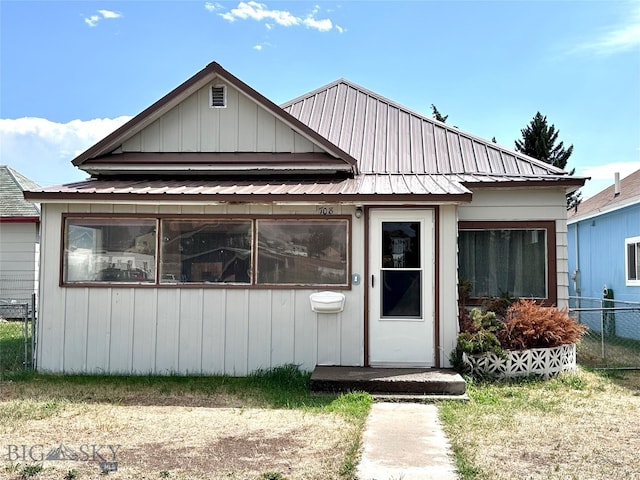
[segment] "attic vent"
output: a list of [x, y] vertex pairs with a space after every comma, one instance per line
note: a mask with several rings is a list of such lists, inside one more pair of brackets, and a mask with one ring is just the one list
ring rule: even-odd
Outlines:
[[215, 108], [226, 108], [226, 86], [222, 85], [212, 85], [210, 93], [210, 107]]

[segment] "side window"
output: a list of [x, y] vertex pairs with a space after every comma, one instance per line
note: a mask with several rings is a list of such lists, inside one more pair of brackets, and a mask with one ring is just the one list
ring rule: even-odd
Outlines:
[[631, 238], [625, 239], [625, 262], [626, 286], [640, 286], [640, 237], [633, 237]]

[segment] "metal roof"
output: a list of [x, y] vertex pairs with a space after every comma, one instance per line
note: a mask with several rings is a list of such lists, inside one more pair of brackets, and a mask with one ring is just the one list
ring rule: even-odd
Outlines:
[[[368, 90], [342, 79], [293, 100], [279, 107], [215, 63], [211, 64], [75, 159], [73, 164], [87, 171], [96, 168], [103, 174], [96, 180], [46, 188], [24, 195], [31, 200], [90, 199], [148, 199], [231, 201], [362, 201], [366, 199], [392, 201], [440, 201], [467, 202], [471, 200], [470, 186], [477, 188], [501, 185], [578, 187], [584, 184], [585, 178], [571, 176], [553, 166], [479, 138], [412, 111]], [[221, 77], [295, 130], [322, 147], [327, 154], [280, 154], [228, 152], [212, 153], [201, 152], [133, 153], [110, 155], [121, 144], [216, 76]]]
[[26, 200], [23, 195], [24, 190], [31, 190], [40, 189], [39, 185], [10, 167], [4, 165], [0, 165], [0, 217], [5, 218], [9, 217], [16, 218], [21, 218], [30, 217], [39, 218], [40, 212], [38, 205]]
[[309, 177], [301, 178], [273, 178], [269, 177], [214, 179], [210, 178], [148, 179], [118, 179], [112, 178], [92, 179], [70, 184], [48, 187], [25, 194], [31, 200], [46, 199], [50, 200], [74, 198], [78, 199], [103, 197], [115, 201], [134, 197], [138, 200], [214, 200], [231, 202], [238, 201], [243, 197], [249, 197], [254, 201], [290, 201], [296, 199], [303, 199], [323, 202], [340, 201], [361, 201], [368, 197], [381, 199], [387, 196], [394, 196], [386, 200], [404, 201], [408, 199], [427, 201], [440, 201], [445, 200], [463, 202], [471, 200], [471, 192], [455, 178], [433, 175], [382, 174], [378, 175], [360, 175], [354, 178]]
[[474, 173], [513, 177], [524, 176], [567, 175], [564, 171], [544, 162], [537, 160], [419, 114], [344, 79], [341, 79], [281, 105], [284, 110], [357, 159], [359, 170], [364, 173], [404, 173], [425, 174]]

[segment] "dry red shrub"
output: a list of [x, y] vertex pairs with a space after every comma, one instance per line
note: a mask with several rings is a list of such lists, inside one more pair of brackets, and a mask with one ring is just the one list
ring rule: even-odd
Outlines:
[[586, 326], [579, 324], [568, 315], [567, 309], [560, 309], [553, 307], [545, 307], [538, 304], [533, 300], [521, 299], [508, 308], [504, 321], [506, 327], [497, 334], [503, 348], [507, 349], [518, 350], [533, 348], [551, 347], [578, 342], [586, 331]]

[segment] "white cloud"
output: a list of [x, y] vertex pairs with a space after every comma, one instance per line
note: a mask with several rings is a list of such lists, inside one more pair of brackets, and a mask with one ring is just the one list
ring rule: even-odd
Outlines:
[[320, 31], [330, 31], [333, 27], [332, 21], [330, 19], [326, 19], [318, 20], [308, 15], [303, 21], [304, 25], [309, 28], [316, 29]]
[[91, 27], [95, 27], [99, 21], [101, 17], [97, 15], [93, 15], [91, 16], [84, 19], [84, 20], [87, 25]]
[[286, 27], [303, 26], [323, 32], [336, 28], [341, 34], [345, 29], [335, 27], [331, 19], [327, 18], [321, 19], [316, 18], [320, 8], [317, 4], [313, 9], [306, 17], [297, 16], [288, 11], [284, 10], [269, 9], [266, 4], [252, 0], [247, 2], [239, 2], [237, 6], [226, 12], [218, 14], [225, 20], [231, 22], [250, 19], [260, 22], [265, 22], [266, 29], [272, 29], [274, 24]]
[[223, 7], [220, 3], [214, 2], [206, 2], [204, 6], [204, 7], [207, 11], [212, 12], [223, 8]]
[[263, 48], [263, 46], [258, 44], [259, 45], [256, 45], [252, 48], [258, 51], [261, 51]]
[[66, 123], [53, 122], [47, 119], [29, 117], [14, 119], [0, 119], [0, 143], [2, 147], [0, 164], [7, 164], [29, 178], [43, 186], [77, 181], [86, 178], [87, 174], [72, 166], [71, 160], [130, 119], [127, 115], [115, 118], [94, 119], [86, 121], [76, 120]]
[[581, 189], [583, 199], [588, 198], [600, 192], [614, 183], [614, 172], [620, 173], [620, 177], [623, 178], [640, 169], [640, 162], [636, 161], [630, 161], [628, 162], [617, 162], [593, 166], [586, 166], [582, 168], [576, 168], [576, 175], [581, 176], [592, 177]]
[[120, 18], [122, 15], [120, 13], [102, 9], [97, 11], [106, 19], [111, 19]]
[[574, 53], [585, 52], [593, 53], [601, 55], [608, 55], [640, 48], [640, 4], [635, 3], [635, 9], [628, 14], [625, 22], [607, 28], [602, 31], [595, 40], [586, 42], [574, 49]]
[[89, 27], [93, 27], [97, 26], [101, 19], [115, 19], [123, 17], [121, 13], [103, 9], [100, 10], [98, 10], [98, 14], [95, 14], [85, 18], [84, 21]]

